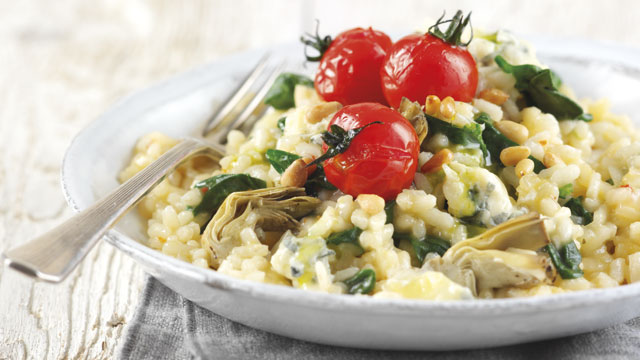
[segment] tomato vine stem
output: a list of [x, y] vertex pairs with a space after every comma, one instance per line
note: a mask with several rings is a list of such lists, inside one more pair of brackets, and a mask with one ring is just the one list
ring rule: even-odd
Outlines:
[[[329, 47], [333, 40], [331, 36], [329, 35], [322, 37], [319, 34], [319, 20], [316, 19], [316, 25], [315, 34], [306, 33], [300, 37], [300, 41], [305, 45], [304, 54], [307, 61], [313, 62], [320, 61], [322, 57]], [[307, 51], [309, 47], [310, 47], [318, 51], [318, 55], [314, 56], [309, 55]]]
[[[465, 17], [462, 11], [458, 10], [452, 19], [444, 20], [443, 19], [445, 15], [444, 11], [442, 15], [437, 21], [437, 22], [428, 29], [428, 33], [442, 40], [455, 46], [468, 46], [473, 37], [473, 29], [471, 26], [470, 20], [471, 12]], [[461, 38], [465, 28], [465, 27], [469, 25], [471, 30], [471, 35], [467, 42], [462, 42]], [[440, 25], [449, 23], [449, 25], [444, 33], [439, 29]]]
[[353, 129], [346, 130], [337, 125], [331, 125], [329, 131], [323, 132], [322, 137], [323, 141], [328, 145], [328, 149], [323, 155], [306, 165], [306, 167], [319, 164], [328, 159], [345, 152], [350, 145], [352, 141], [361, 131], [370, 126], [376, 124], [382, 124], [382, 121], [374, 121], [361, 127]]

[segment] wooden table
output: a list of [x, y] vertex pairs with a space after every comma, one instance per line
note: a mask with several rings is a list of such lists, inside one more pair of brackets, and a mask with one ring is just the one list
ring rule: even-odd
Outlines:
[[[281, 0], [271, 1], [174, 1], [104, 0], [18, 1], [0, 0], [0, 7], [0, 117], [0, 249], [4, 250], [23, 242], [70, 216], [59, 185], [59, 169], [66, 146], [79, 130], [121, 97], [177, 73], [238, 51], [296, 40], [303, 31], [314, 30], [314, 19], [320, 19], [322, 32], [335, 33], [352, 26], [373, 26], [384, 30], [417, 28], [438, 17], [443, 9], [441, 4], [416, 1], [351, 0], [348, 4], [338, 0], [310, 1]], [[91, 252], [85, 262], [63, 283], [56, 285], [40, 283], [0, 267], [0, 358], [92, 358], [113, 358], [126, 324], [135, 310], [145, 276], [135, 263], [107, 244], [101, 244]], [[565, 1], [560, 8], [549, 0], [523, 3], [506, 1], [487, 1], [483, 7], [469, 1], [448, 1], [449, 14], [459, 7], [474, 12], [474, 24], [489, 28], [503, 26], [524, 33], [545, 33], [613, 41], [633, 46], [640, 46], [636, 23], [640, 10], [640, 3], [629, 1]]]

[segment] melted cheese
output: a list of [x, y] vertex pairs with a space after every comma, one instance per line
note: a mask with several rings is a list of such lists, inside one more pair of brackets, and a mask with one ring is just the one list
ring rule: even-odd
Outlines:
[[380, 291], [374, 296], [383, 297], [420, 299], [433, 300], [450, 300], [471, 299], [472, 295], [470, 290], [452, 281], [443, 274], [439, 272], [417, 269], [408, 269], [398, 273], [391, 278], [387, 280], [380, 282]]
[[443, 166], [445, 177], [443, 188], [444, 195], [448, 202], [448, 211], [453, 215], [459, 218], [474, 216], [478, 216], [479, 223], [486, 226], [492, 226], [507, 220], [513, 212], [513, 207], [505, 186], [497, 176], [484, 168], [476, 167], [469, 167], [456, 162]]
[[289, 231], [283, 237], [276, 251], [271, 258], [271, 265], [276, 272], [291, 280], [293, 286], [299, 288], [332, 292], [341, 292], [342, 290], [339, 286], [333, 284], [333, 277], [330, 272], [329, 261], [329, 257], [335, 254], [332, 250], [328, 249], [323, 238], [310, 236], [300, 238], [293, 236]]

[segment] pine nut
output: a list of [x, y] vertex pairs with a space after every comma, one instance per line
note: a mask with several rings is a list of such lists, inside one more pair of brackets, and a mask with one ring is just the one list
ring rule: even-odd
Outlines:
[[452, 119], [455, 115], [455, 101], [452, 97], [448, 96], [442, 100], [440, 107], [440, 112], [444, 117], [448, 119]]
[[506, 166], [515, 166], [519, 161], [528, 157], [531, 153], [530, 148], [523, 146], [512, 146], [514, 147], [509, 147], [502, 150], [500, 154], [500, 159], [502, 163]]
[[531, 159], [527, 158], [520, 160], [517, 164], [515, 168], [515, 172], [518, 177], [520, 178], [532, 172], [534, 168], [534, 163]]
[[445, 148], [439, 151], [424, 164], [421, 168], [421, 172], [426, 173], [431, 173], [436, 172], [440, 170], [444, 164], [450, 163], [453, 159], [453, 154], [450, 150]]
[[[317, 169], [317, 165], [314, 164], [314, 165], [306, 167], [307, 173], [308, 176], [312, 176], [310, 175]], [[306, 157], [302, 159], [304, 161], [305, 165], [305, 166], [312, 162], [312, 161], [316, 159], [312, 157]]]
[[305, 161], [302, 159], [297, 159], [284, 171], [281, 177], [280, 181], [283, 186], [301, 187], [305, 184], [308, 177], [306, 165]]
[[482, 99], [492, 103], [496, 105], [502, 105], [508, 100], [509, 96], [508, 94], [501, 90], [496, 88], [491, 88], [489, 89], [485, 89], [480, 92], [479, 97]]
[[357, 197], [356, 201], [365, 212], [370, 215], [374, 215], [384, 210], [385, 202], [380, 196], [372, 194], [362, 194]]
[[433, 116], [437, 114], [440, 108], [440, 104], [441, 104], [439, 97], [435, 95], [430, 95], [426, 97], [425, 104], [425, 112], [428, 114]]
[[543, 164], [548, 168], [560, 164], [564, 165], [564, 162], [557, 156], [549, 152], [546, 152], [543, 158]]
[[319, 122], [325, 118], [329, 115], [341, 109], [342, 105], [338, 102], [334, 101], [335, 102], [329, 102], [318, 104], [314, 106], [307, 110], [306, 117], [307, 122], [314, 124]]
[[524, 126], [515, 122], [507, 120], [503, 120], [495, 123], [496, 128], [504, 135], [511, 140], [518, 144], [522, 144], [528, 139], [529, 135], [528, 129]]

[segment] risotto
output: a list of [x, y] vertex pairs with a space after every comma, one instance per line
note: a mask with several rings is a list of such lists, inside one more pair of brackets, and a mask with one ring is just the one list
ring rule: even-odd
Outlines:
[[[397, 72], [395, 48], [420, 35], [420, 47], [426, 41], [441, 41], [446, 46], [451, 34], [432, 27], [427, 34], [412, 35], [395, 43], [381, 45], [381, 63], [372, 77], [383, 84], [382, 95], [352, 100], [349, 85], [335, 84], [333, 90], [326, 90], [325, 59], [350, 40], [340, 34], [316, 60], [322, 60], [315, 81], [296, 74], [282, 74], [266, 98], [272, 108], [258, 121], [248, 135], [234, 129], [228, 136], [226, 155], [218, 165], [196, 157], [169, 176], [143, 199], [137, 209], [147, 221], [148, 247], [203, 268], [242, 279], [332, 293], [440, 300], [534, 296], [640, 282], [640, 133], [627, 117], [610, 113], [607, 100], [577, 100], [568, 85], [538, 61], [531, 45], [505, 31], [476, 36], [466, 44], [450, 45], [455, 51], [464, 50], [472, 61], [477, 79], [469, 98], [456, 90], [450, 96], [428, 86], [418, 96], [412, 83], [396, 86], [393, 91], [405, 91], [398, 100], [384, 88], [385, 82]], [[174, 146], [178, 140], [153, 132], [137, 141], [130, 164], [119, 175], [125, 181]], [[341, 119], [365, 119], [365, 111], [374, 111], [374, 118], [362, 127]], [[356, 175], [353, 154], [366, 148]], [[394, 137], [402, 137], [405, 148], [389, 150]], [[336, 96], [335, 86], [345, 86], [345, 91]], [[369, 91], [368, 87], [354, 90], [359, 96]], [[358, 29], [378, 36], [379, 31]], [[467, 25], [459, 17], [457, 26]]]

